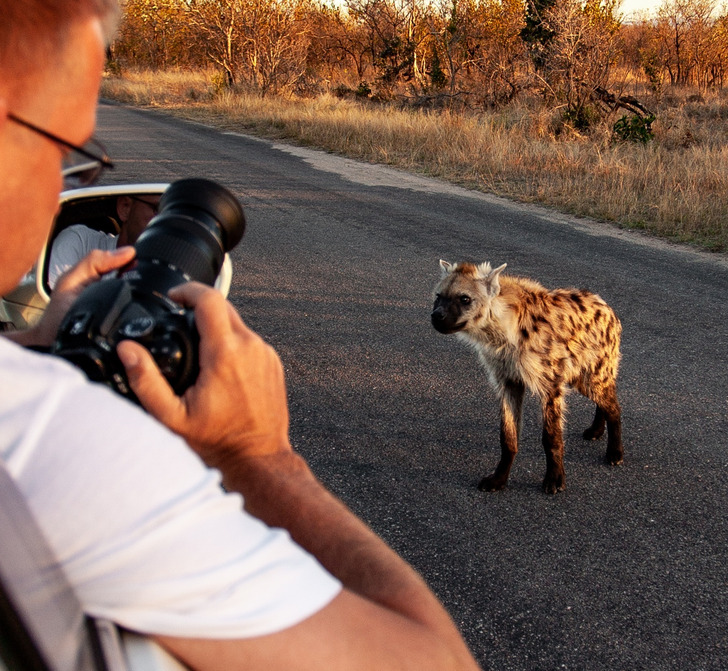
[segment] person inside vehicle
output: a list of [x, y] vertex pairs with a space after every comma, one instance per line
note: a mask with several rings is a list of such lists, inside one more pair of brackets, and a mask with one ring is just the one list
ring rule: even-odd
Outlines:
[[119, 226], [119, 234], [115, 235], [80, 224], [71, 225], [60, 232], [53, 242], [48, 269], [49, 286], [53, 289], [61, 275], [76, 265], [94, 249], [110, 251], [122, 246], [133, 245], [151, 220], [158, 212], [160, 195], [120, 195], [116, 201], [116, 220]]
[[[242, 669], [461, 670], [478, 668], [452, 619], [419, 575], [318, 481], [305, 461], [292, 448], [283, 368], [277, 353], [245, 324], [217, 290], [193, 282], [174, 289], [172, 299], [194, 310], [201, 341], [199, 378], [180, 398], [174, 394], [145, 349], [129, 341], [117, 347], [133, 389], [147, 413], [100, 385], [91, 384], [70, 364], [19, 345], [48, 346], [67, 308], [86, 285], [133, 260], [134, 248], [126, 246], [110, 251], [95, 250], [61, 278], [43, 318], [34, 328], [0, 337], [0, 460], [17, 485], [87, 613], [151, 637], [189, 667], [200, 671]], [[0, 0], [0, 261], [0, 295], [13, 288], [32, 265], [47, 237], [60, 194], [62, 163], [92, 136], [106, 43], [117, 6], [110, 0]]]

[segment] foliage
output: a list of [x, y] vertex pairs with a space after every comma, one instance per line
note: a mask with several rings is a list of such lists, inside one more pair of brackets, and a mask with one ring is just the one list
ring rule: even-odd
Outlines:
[[217, 71], [210, 78], [210, 84], [213, 91], [216, 95], [220, 95], [229, 87], [229, 83], [227, 75], [223, 72]]
[[642, 68], [647, 79], [651, 91], [659, 98], [662, 92], [662, 83], [661, 70], [659, 64], [659, 55], [654, 51], [643, 56], [642, 63]]
[[600, 119], [600, 115], [598, 111], [594, 106], [585, 104], [577, 108], [567, 108], [562, 114], [562, 120], [569, 126], [578, 131], [587, 131], [596, 125]]
[[652, 124], [656, 118], [654, 115], [642, 116], [635, 114], [630, 115], [624, 115], [613, 124], [613, 136], [617, 141], [631, 142], [645, 144], [654, 139], [654, 133], [652, 129]]
[[728, 9], [718, 9], [716, 0], [663, 0], [657, 13], [629, 23], [622, 22], [617, 0], [332, 0], [125, 0], [122, 25], [111, 51], [110, 72], [126, 68], [215, 67], [226, 79], [212, 88], [244, 87], [261, 93], [334, 91], [341, 86], [353, 90], [363, 81], [370, 82], [371, 97], [415, 100], [436, 94], [469, 106], [503, 107], [521, 96], [538, 92], [549, 104], [565, 108], [570, 118], [583, 120], [594, 88], [617, 89], [628, 79], [645, 83], [652, 94], [661, 99], [665, 85], [723, 88], [728, 74]]
[[447, 82], [447, 76], [442, 68], [437, 48], [433, 43], [432, 48], [431, 65], [429, 75], [432, 88], [438, 90], [444, 88]]
[[361, 81], [355, 92], [355, 96], [358, 98], [368, 98], [372, 94], [372, 90], [366, 81]]
[[532, 59], [537, 68], [544, 67], [544, 51], [555, 36], [554, 30], [544, 20], [555, 4], [556, 0], [526, 0], [525, 24], [520, 33], [520, 37], [527, 46]]

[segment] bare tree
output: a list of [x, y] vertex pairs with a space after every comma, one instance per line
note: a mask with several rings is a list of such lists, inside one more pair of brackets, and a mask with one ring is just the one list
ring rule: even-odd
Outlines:
[[706, 85], [710, 87], [717, 87], [722, 88], [725, 83], [725, 78], [728, 71], [728, 15], [724, 10], [723, 14], [717, 17], [713, 25], [711, 46]]
[[450, 95], [467, 94], [469, 98], [490, 105], [506, 103], [520, 90], [528, 67], [524, 44], [520, 36], [524, 23], [523, 0], [442, 0], [430, 16], [430, 32], [445, 63]]
[[240, 70], [241, 60], [239, 45], [245, 7], [245, 0], [182, 0], [185, 4], [190, 27], [205, 39], [207, 57], [222, 68], [224, 72], [229, 85], [235, 84]]
[[438, 54], [438, 63], [440, 62], [439, 53], [443, 56], [446, 68], [445, 73], [450, 95], [454, 96], [460, 89], [458, 80], [461, 72], [473, 64], [473, 33], [472, 10], [475, 3], [471, 0], [441, 0], [438, 4], [433, 6], [433, 12], [428, 16], [429, 31], [434, 41], [434, 48]]
[[545, 13], [543, 26], [554, 34], [544, 47], [544, 61], [540, 76], [550, 96], [565, 105], [566, 116], [576, 127], [588, 127], [593, 120], [589, 116], [595, 112], [589, 104], [596, 89], [609, 89], [611, 73], [619, 54], [619, 43], [618, 38], [620, 19], [617, 13], [620, 0], [589, 0], [584, 4], [579, 0], [560, 0]]
[[184, 0], [190, 26], [205, 38], [207, 57], [222, 68], [230, 85], [240, 82], [245, 82], [263, 93], [274, 92], [293, 86], [304, 73], [308, 44], [308, 28], [304, 10], [309, 0]]
[[182, 19], [182, 9], [179, 0], [126, 0], [123, 5], [124, 13], [117, 37], [112, 48], [112, 56], [118, 62], [126, 62], [158, 69], [162, 69], [172, 65], [199, 65], [202, 61], [196, 60], [194, 54], [182, 47], [195, 38], [187, 31], [185, 23]]
[[699, 73], [705, 61], [712, 35], [712, 15], [715, 9], [715, 2], [711, 0], [664, 0], [658, 11], [657, 31], [663, 47], [664, 65], [668, 72], [672, 84], [683, 85], [690, 83], [700, 84], [702, 79]]
[[353, 20], [365, 26], [370, 54], [380, 87], [390, 92], [403, 84], [416, 92], [426, 88], [426, 53], [423, 49], [429, 35], [429, 29], [426, 22], [423, 7], [418, 0], [347, 0], [346, 7]]
[[475, 18], [476, 32], [478, 46], [474, 63], [481, 78], [485, 100], [494, 105], [501, 105], [510, 101], [527, 83], [531, 70], [526, 47], [522, 38], [525, 21], [522, 0], [480, 0]]
[[310, 32], [306, 14], [307, 0], [246, 0], [241, 19], [241, 54], [244, 64], [244, 71], [249, 82], [263, 94], [274, 93], [293, 87], [304, 76]]
[[310, 16], [311, 46], [307, 63], [330, 82], [337, 77], [343, 79], [343, 83], [359, 85], [372, 75], [372, 60], [366, 25], [352, 19], [344, 8], [331, 6], [314, 7]]

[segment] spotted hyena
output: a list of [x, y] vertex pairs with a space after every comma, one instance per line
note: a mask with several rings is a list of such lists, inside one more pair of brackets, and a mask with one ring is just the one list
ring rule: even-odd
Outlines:
[[550, 495], [566, 488], [563, 461], [563, 431], [564, 397], [568, 387], [572, 387], [596, 403], [595, 419], [582, 436], [587, 440], [597, 440], [608, 429], [606, 461], [613, 466], [622, 463], [621, 416], [616, 384], [620, 352], [621, 324], [614, 312], [599, 296], [584, 290], [570, 289], [548, 290], [535, 281], [503, 274], [506, 263], [493, 270], [488, 263], [476, 264], [440, 261], [442, 276], [434, 291], [434, 308], [430, 317], [434, 328], [445, 335], [454, 333], [474, 347], [500, 400], [501, 410], [501, 458], [494, 472], [480, 480], [479, 489], [491, 492], [505, 487], [517, 451], [523, 397], [527, 388], [541, 400], [543, 420], [542, 440], [547, 464], [543, 487]]

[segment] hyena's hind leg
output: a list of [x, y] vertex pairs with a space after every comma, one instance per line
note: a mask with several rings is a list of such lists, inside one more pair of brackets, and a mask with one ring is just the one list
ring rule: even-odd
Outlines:
[[525, 387], [522, 382], [509, 380], [505, 383], [501, 399], [500, 436], [501, 458], [494, 472], [490, 475], [483, 478], [477, 488], [482, 491], [495, 491], [503, 489], [506, 485], [512, 465], [518, 450], [518, 444]]
[[586, 429], [583, 433], [583, 439], [589, 441], [595, 441], [603, 436], [606, 426], [606, 416], [602, 408], [597, 404], [593, 421], [589, 428]]
[[623, 448], [621, 434], [621, 408], [618, 400], [615, 380], [603, 384], [590, 389], [584, 394], [593, 400], [596, 404], [595, 416], [591, 426], [583, 432], [583, 437], [587, 440], [598, 440], [603, 434], [606, 427], [608, 436], [607, 444], [606, 462], [611, 465], [620, 465], [623, 460]]
[[617, 383], [613, 382], [604, 389], [598, 405], [605, 414], [608, 435], [606, 456], [605, 457], [607, 463], [611, 465], [620, 465], [623, 461], [623, 448], [621, 432], [621, 410], [617, 395], [616, 384]]

